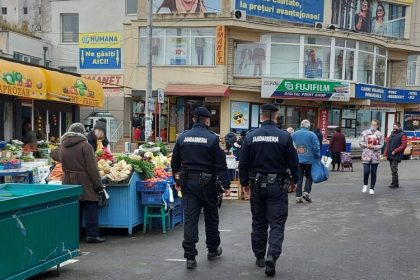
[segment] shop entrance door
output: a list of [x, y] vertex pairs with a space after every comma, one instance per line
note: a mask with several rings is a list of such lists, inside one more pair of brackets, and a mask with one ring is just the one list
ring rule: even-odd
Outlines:
[[311, 128], [314, 128], [314, 126], [317, 126], [317, 121], [316, 123], [317, 117], [317, 109], [314, 108], [302, 107], [301, 112], [301, 118], [300, 122], [305, 119], [309, 120], [311, 124]]
[[386, 115], [386, 121], [385, 126], [386, 128], [385, 133], [385, 137], [389, 137], [391, 134], [393, 129], [393, 125], [396, 121], [396, 113], [391, 113], [387, 112]]

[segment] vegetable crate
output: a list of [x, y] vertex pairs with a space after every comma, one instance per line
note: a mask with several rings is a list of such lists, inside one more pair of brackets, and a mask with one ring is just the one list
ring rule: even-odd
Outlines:
[[141, 192], [142, 201], [142, 205], [153, 204], [157, 205], [162, 204], [162, 196], [166, 189], [167, 185], [167, 181], [152, 182], [144, 181], [141, 181], [137, 182], [137, 191]]
[[174, 228], [176, 225], [181, 224], [183, 223], [184, 219], [184, 214], [182, 206], [181, 199], [177, 199], [174, 203], [174, 207], [171, 211], [171, 228]]
[[1, 166], [3, 166], [3, 169], [7, 170], [8, 169], [20, 169], [22, 165], [21, 166], [21, 161], [19, 161], [15, 163], [10, 162], [2, 163], [0, 163]]

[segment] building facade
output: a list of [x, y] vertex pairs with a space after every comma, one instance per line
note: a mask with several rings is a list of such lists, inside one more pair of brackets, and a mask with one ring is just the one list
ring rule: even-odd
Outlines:
[[166, 136], [169, 141], [174, 141], [177, 134], [191, 126], [192, 109], [200, 103], [210, 107], [212, 114], [212, 129], [223, 135], [229, 132], [253, 129], [259, 125], [258, 114], [261, 103], [269, 102], [278, 104], [281, 113], [278, 122], [283, 127], [298, 127], [302, 119], [309, 119], [314, 127], [319, 127], [326, 138], [330, 137], [335, 127], [340, 126], [349, 139], [356, 141], [362, 130], [368, 127], [371, 119], [379, 119], [386, 134], [391, 131], [393, 122], [397, 120], [404, 122], [405, 112], [416, 113], [420, 103], [418, 60], [418, 35], [415, 30], [419, 6], [411, 0], [397, 1], [356, 1], [332, 0], [300, 1], [297, 7], [295, 1], [277, 1], [273, 4], [251, 0], [226, 1], [222, 0], [204, 0], [195, 7], [190, 7], [181, 1], [155, 3], [152, 48], [153, 66], [153, 90], [163, 89], [167, 97], [160, 120], [157, 115], [157, 106], [144, 107], [144, 93], [146, 86], [146, 1], [139, 1], [139, 19], [124, 26], [124, 37], [129, 38], [124, 49], [124, 59], [128, 64], [137, 66], [125, 70], [125, 75], [132, 75], [136, 79], [125, 79], [126, 95], [132, 95], [133, 104], [130, 115], [141, 118], [146, 109], [155, 111], [154, 125], [155, 136], [159, 136], [159, 122], [161, 135]]

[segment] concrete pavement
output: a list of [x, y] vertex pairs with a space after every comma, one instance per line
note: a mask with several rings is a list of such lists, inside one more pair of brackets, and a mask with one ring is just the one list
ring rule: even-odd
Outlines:
[[[361, 163], [355, 163], [355, 172], [333, 172], [328, 182], [314, 186], [312, 195], [313, 203], [300, 205], [294, 204], [294, 196], [290, 196], [289, 218], [286, 227], [286, 235], [282, 255], [278, 262], [276, 279], [358, 279], [405, 280], [420, 279], [420, 161], [404, 161], [400, 166], [401, 188], [396, 190], [389, 189], [390, 175], [389, 165], [385, 161], [380, 165], [375, 196], [361, 193], [362, 178]], [[222, 258], [213, 262], [207, 262], [203, 223], [200, 227], [198, 266], [196, 271], [186, 271], [181, 244], [183, 231], [182, 226], [165, 235], [156, 232], [143, 235], [138, 229], [132, 237], [116, 232], [107, 236], [108, 243], [93, 245], [82, 243], [81, 250], [88, 253], [80, 257], [77, 262], [64, 266], [59, 279], [145, 279], [149, 280], [184, 279], [265, 279], [264, 270], [255, 267], [250, 243], [251, 221], [249, 201], [225, 201], [222, 209], [220, 227], [224, 252]], [[57, 279], [51, 271], [35, 279]]]

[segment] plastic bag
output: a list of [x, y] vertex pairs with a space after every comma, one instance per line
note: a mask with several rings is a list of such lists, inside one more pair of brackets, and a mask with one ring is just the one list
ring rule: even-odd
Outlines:
[[323, 156], [321, 160], [325, 167], [326, 166], [328, 168], [330, 167], [332, 162], [332, 158], [328, 156]]
[[316, 160], [312, 165], [311, 172], [311, 176], [314, 183], [320, 183], [328, 180], [329, 176], [329, 172], [327, 167], [323, 164], [321, 160]]

